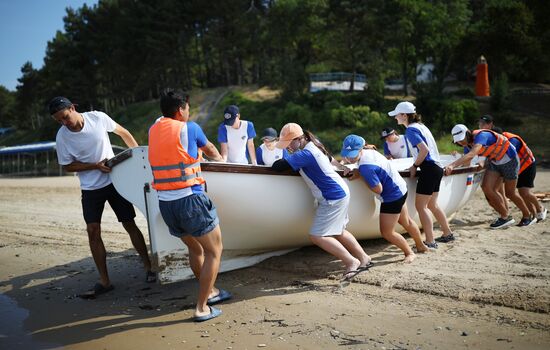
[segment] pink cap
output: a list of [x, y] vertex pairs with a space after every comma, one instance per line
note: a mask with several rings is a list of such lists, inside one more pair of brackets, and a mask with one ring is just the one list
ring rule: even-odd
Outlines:
[[286, 123], [281, 130], [279, 137], [279, 141], [277, 142], [276, 147], [282, 149], [286, 148], [292, 141], [294, 139], [303, 135], [304, 135], [302, 128], [298, 124], [294, 123]]

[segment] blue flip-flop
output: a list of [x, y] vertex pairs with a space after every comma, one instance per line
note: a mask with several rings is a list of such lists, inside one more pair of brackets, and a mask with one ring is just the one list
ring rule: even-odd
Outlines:
[[207, 305], [214, 305], [221, 302], [231, 299], [233, 297], [231, 293], [223, 289], [219, 289], [219, 293], [215, 296], [212, 297], [207, 300]]
[[209, 306], [210, 312], [211, 313], [207, 315], [194, 317], [194, 322], [202, 322], [207, 321], [211, 319], [215, 318], [221, 315], [222, 313], [222, 311], [218, 309], [211, 306]]

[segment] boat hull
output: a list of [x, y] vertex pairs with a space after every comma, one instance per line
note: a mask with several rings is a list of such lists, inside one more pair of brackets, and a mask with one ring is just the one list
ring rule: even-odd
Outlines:
[[[224, 249], [220, 271], [226, 271], [252, 265], [271, 256], [283, 254], [294, 249], [311, 244], [308, 235], [316, 208], [314, 200], [308, 187], [297, 173], [278, 174], [266, 167], [216, 163], [203, 163], [202, 172], [207, 184], [207, 194], [217, 207], [222, 233]], [[111, 176], [114, 185], [120, 193], [137, 207], [147, 218], [152, 252], [157, 264], [160, 282], [172, 282], [193, 277], [187, 261], [187, 250], [182, 241], [170, 235], [160, 213], [156, 191], [151, 187], [152, 177], [147, 157], [147, 147], [136, 147], [114, 158]], [[362, 180], [349, 181], [351, 196], [348, 229], [358, 240], [380, 238], [378, 219], [380, 203]], [[438, 203], [448, 217], [453, 214], [470, 199], [479, 186], [483, 173], [478, 167], [470, 167], [443, 178]], [[405, 171], [403, 175], [407, 183], [409, 194], [407, 201], [410, 214], [416, 222], [420, 224], [414, 205], [416, 179], [408, 177]], [[412, 158], [394, 161], [399, 169], [407, 169], [412, 163]], [[405, 232], [399, 226], [398, 232]]]

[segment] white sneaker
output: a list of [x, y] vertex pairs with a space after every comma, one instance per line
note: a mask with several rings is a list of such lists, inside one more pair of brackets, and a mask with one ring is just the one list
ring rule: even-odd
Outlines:
[[548, 212], [548, 210], [547, 208], [543, 208], [545, 209], [539, 213], [536, 214], [537, 223], [538, 222], [545, 220]]

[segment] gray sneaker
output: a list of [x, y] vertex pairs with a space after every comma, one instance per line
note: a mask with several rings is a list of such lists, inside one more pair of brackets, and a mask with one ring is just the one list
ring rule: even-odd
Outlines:
[[498, 229], [507, 227], [512, 225], [516, 222], [515, 221], [510, 215], [508, 218], [504, 219], [500, 218], [500, 217], [491, 224], [490, 223], [490, 228], [493, 229]]
[[434, 241], [435, 242], [429, 243], [424, 241], [423, 243], [429, 248], [436, 249], [438, 248], [438, 244]]

